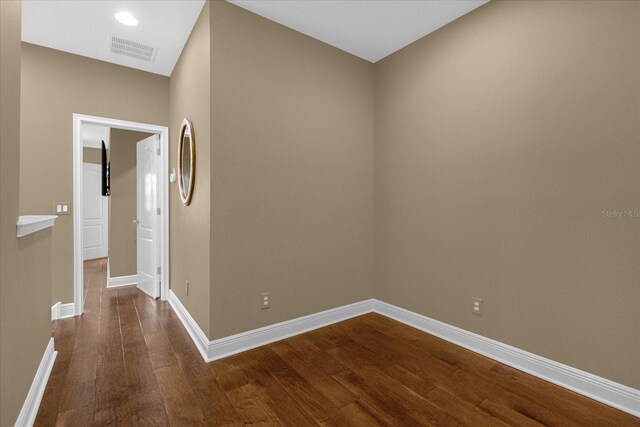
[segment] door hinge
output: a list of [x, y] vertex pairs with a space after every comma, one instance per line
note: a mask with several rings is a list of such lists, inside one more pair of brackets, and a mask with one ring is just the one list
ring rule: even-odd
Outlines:
[[161, 149], [159, 148], [158, 147], [156, 151], [158, 156], [162, 155], [161, 154]]
[[157, 274], [160, 275], [161, 273], [161, 267], [157, 267]]
[[161, 208], [157, 208], [157, 215], [161, 215]]

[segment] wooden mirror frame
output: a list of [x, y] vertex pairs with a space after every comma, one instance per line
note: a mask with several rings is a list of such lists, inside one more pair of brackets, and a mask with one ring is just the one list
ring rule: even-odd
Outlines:
[[[195, 135], [192, 123], [188, 118], [185, 118], [182, 123], [179, 134], [178, 155], [178, 183], [179, 191], [182, 203], [187, 207], [190, 203], [192, 198], [195, 180], [196, 160], [195, 139]], [[188, 188], [185, 188], [184, 183], [183, 158], [184, 146], [184, 138], [186, 130], [188, 131], [189, 137], [189, 148], [190, 152], [189, 169], [189, 179]]]

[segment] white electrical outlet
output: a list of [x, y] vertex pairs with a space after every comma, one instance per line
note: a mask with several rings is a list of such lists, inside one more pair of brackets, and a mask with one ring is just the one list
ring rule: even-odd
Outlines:
[[55, 204], [55, 213], [58, 215], [69, 215], [70, 213], [70, 203], [59, 202]]
[[261, 296], [261, 309], [266, 309], [270, 308], [270, 293], [266, 292], [268, 293], [263, 293]]
[[185, 282], [186, 294], [188, 297], [189, 293], [189, 281], [187, 280]]
[[472, 297], [472, 312], [473, 314], [481, 316], [483, 310], [482, 299], [478, 298]]

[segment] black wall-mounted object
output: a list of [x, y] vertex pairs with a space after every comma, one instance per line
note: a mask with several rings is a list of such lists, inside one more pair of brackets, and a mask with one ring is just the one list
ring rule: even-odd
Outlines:
[[101, 155], [102, 173], [102, 196], [110, 196], [110, 163], [108, 159], [106, 146], [104, 141], [102, 141]]

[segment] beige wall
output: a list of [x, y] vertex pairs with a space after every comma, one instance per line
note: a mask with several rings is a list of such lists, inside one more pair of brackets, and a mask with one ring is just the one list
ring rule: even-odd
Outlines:
[[[192, 120], [196, 139], [196, 163], [195, 185], [192, 202], [188, 207], [183, 206], [179, 197], [177, 184], [170, 185], [170, 224], [171, 288], [192, 315], [205, 334], [209, 334], [210, 256], [209, 238], [210, 228], [210, 118], [210, 76], [209, 5], [206, 3], [170, 79], [170, 166], [177, 167], [178, 134], [183, 118], [187, 117]], [[189, 280], [189, 294], [187, 295], [185, 282]]]
[[[22, 116], [20, 213], [53, 213], [54, 202], [72, 202], [72, 113], [78, 113], [168, 126], [169, 78], [29, 44], [22, 43]], [[59, 218], [53, 232], [53, 242], [54, 248], [51, 304], [60, 301], [67, 303], [73, 301], [73, 219], [71, 214]], [[55, 185], [42, 185], [42, 176]]]
[[83, 162], [85, 163], [98, 164], [102, 164], [102, 153], [101, 149], [95, 148], [83, 147]]
[[[636, 388], [640, 387], [640, 288], [637, 281], [640, 273], [640, 218], [603, 218], [602, 210], [640, 209], [640, 30], [640, 2], [492, 2], [376, 64], [375, 146], [376, 298]], [[482, 318], [471, 314], [471, 296], [485, 299]]]
[[[225, 2], [211, 2], [211, 276], [211, 337], [216, 338], [354, 302], [370, 297], [373, 275], [373, 65], [367, 62]], [[271, 292], [271, 309], [260, 310], [261, 292]]]
[[137, 201], [136, 166], [137, 158], [136, 143], [152, 135], [147, 133], [117, 129], [110, 129], [110, 186], [109, 209], [109, 261], [110, 277], [117, 277], [133, 275], [137, 274], [137, 229], [133, 221], [137, 216]]
[[[16, 235], [16, 222], [18, 217], [20, 152], [20, 31], [21, 5], [20, 1], [0, 1], [0, 112], [0, 426], [10, 426], [14, 424], [25, 399], [50, 338], [51, 248], [51, 228], [18, 239]], [[46, 184], [46, 178], [40, 175], [41, 183]], [[32, 214], [42, 213], [33, 210]]]

